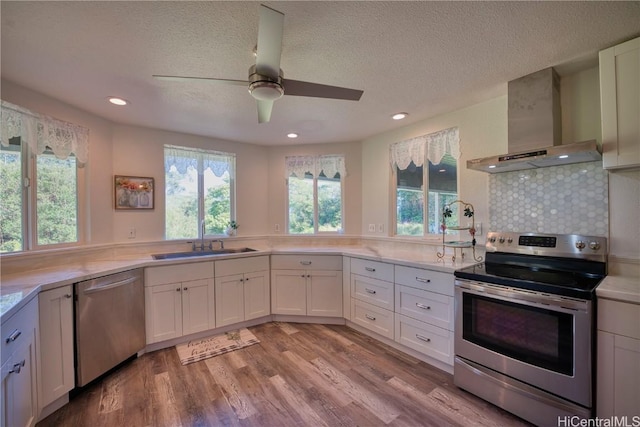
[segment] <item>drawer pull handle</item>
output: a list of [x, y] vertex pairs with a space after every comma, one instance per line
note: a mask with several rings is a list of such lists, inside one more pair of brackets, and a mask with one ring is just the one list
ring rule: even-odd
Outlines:
[[376, 318], [367, 314], [365, 314], [365, 316], [368, 320], [375, 321], [376, 319]]
[[5, 339], [5, 343], [7, 343], [7, 344], [14, 341], [21, 335], [21, 331], [20, 331], [17, 329], [16, 329]]
[[176, 288], [176, 292], [180, 292], [181, 290], [181, 288]]
[[312, 261], [300, 261], [300, 264], [305, 265], [311, 265], [312, 263]]
[[376, 271], [375, 268], [369, 267], [365, 267], [365, 270], [370, 272], [374, 272]]
[[186, 291], [188, 290], [188, 287], [184, 287], [183, 290]]
[[416, 338], [429, 343], [430, 341], [431, 343], [431, 339], [418, 334], [416, 334]]
[[18, 374], [20, 373], [22, 368], [24, 367], [26, 362], [24, 358], [22, 361], [13, 365], [13, 368], [7, 373], [14, 373]]
[[432, 281], [429, 279], [427, 279], [416, 276], [415, 280], [422, 283], [429, 283]]
[[416, 303], [416, 306], [419, 308], [426, 310], [431, 310], [431, 307], [429, 306], [427, 306], [421, 303]]
[[375, 296], [376, 292], [377, 291], [367, 288], [365, 288], [365, 291], [370, 294], [374, 294]]
[[72, 294], [65, 294], [65, 296], [64, 294], [65, 298], [70, 299], [68, 298], [72, 298]]

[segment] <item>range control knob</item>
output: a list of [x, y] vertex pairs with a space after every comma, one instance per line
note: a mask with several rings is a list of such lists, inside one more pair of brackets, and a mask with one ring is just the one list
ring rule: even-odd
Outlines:
[[597, 241], [591, 241], [589, 244], [589, 248], [595, 251], [599, 250], [600, 248], [600, 243]]
[[575, 246], [580, 251], [586, 247], [586, 246], [585, 242], [578, 240], [580, 241], [576, 241]]
[[499, 243], [502, 244], [505, 242], [505, 237], [501, 236], [499, 238]]
[[507, 243], [510, 244], [513, 242], [513, 238], [512, 237], [508, 237], [507, 239]]
[[492, 237], [489, 238], [489, 240], [491, 243], [495, 243], [496, 239], [493, 235]]

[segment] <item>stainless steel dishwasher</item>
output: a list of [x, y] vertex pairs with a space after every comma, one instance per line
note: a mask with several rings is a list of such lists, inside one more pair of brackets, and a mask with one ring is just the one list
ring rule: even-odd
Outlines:
[[135, 354], [145, 347], [145, 312], [143, 278], [143, 269], [137, 269], [80, 282], [75, 284], [75, 320], [76, 342], [76, 385], [82, 387]]

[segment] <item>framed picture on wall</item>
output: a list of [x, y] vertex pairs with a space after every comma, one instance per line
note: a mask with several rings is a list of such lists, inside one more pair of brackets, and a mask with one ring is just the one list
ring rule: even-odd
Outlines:
[[140, 177], [115, 175], [114, 178], [115, 192], [114, 190], [115, 206], [115, 210], [126, 209], [124, 210], [141, 209], [154, 209], [154, 179], [150, 177]]

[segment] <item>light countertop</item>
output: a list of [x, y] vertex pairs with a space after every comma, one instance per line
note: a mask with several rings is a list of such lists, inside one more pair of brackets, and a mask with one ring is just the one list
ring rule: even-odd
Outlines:
[[165, 260], [153, 260], [150, 254], [134, 255], [126, 259], [100, 260], [79, 263], [69, 262], [61, 265], [25, 272], [1, 275], [0, 308], [1, 321], [4, 322], [40, 292], [72, 284], [77, 282], [133, 269], [153, 266], [179, 264], [265, 255], [292, 254], [340, 255], [355, 257], [451, 273], [455, 270], [475, 263], [470, 256], [463, 261], [452, 262], [450, 256], [439, 260], [433, 250], [417, 251], [388, 250], [382, 251], [362, 246], [330, 246], [322, 247], [289, 246], [283, 247], [263, 248], [251, 253], [217, 255]]
[[600, 284], [596, 290], [596, 293], [599, 298], [604, 298], [617, 300], [631, 303], [640, 304], [640, 278], [636, 277], [629, 277], [613, 275], [606, 277]]

